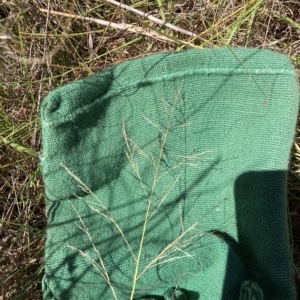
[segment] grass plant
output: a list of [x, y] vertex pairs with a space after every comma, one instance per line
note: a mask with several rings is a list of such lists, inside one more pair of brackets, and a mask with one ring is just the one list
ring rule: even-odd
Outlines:
[[[184, 102], [180, 100], [180, 89], [174, 99], [174, 103], [169, 103], [162, 98], [161, 103], [166, 113], [166, 123], [164, 128], [155, 123], [144, 115], [143, 118], [149, 125], [154, 127], [160, 137], [159, 141], [155, 141], [150, 151], [143, 150], [137, 142], [132, 139], [127, 132], [125, 122], [123, 122], [122, 129], [122, 133], [126, 147], [125, 154], [130, 165], [145, 197], [145, 214], [140, 236], [136, 253], [126, 235], [111, 211], [106, 207], [104, 203], [78, 176], [73, 173], [65, 166], [63, 166], [68, 174], [72, 177], [86, 194], [92, 196], [93, 201], [83, 197], [76, 196], [84, 201], [92, 211], [105, 219], [115, 227], [124, 241], [135, 263], [133, 267], [134, 272], [132, 282], [132, 288], [130, 300], [134, 299], [135, 294], [137, 287], [137, 283], [144, 275], [150, 269], [169, 262], [182, 259], [187, 257], [192, 259], [192, 254], [189, 253], [189, 249], [197, 239], [199, 239], [205, 234], [198, 229], [198, 222], [185, 229], [182, 220], [182, 211], [178, 211], [178, 223], [181, 224], [181, 234], [163, 248], [158, 255], [154, 257], [151, 261], [142, 264], [146, 245], [147, 236], [150, 220], [154, 219], [159, 212], [180, 179], [183, 173], [184, 168], [196, 168], [200, 169], [201, 160], [205, 158], [206, 152], [199, 153], [195, 153], [185, 156], [178, 155], [179, 161], [173, 165], [166, 167], [163, 162], [165, 154], [168, 137], [170, 133], [178, 128], [182, 128], [191, 125], [188, 123], [176, 124], [175, 113]], [[87, 251], [83, 251], [79, 248], [69, 245], [70, 248], [76, 251], [95, 267], [110, 287], [114, 299], [118, 300], [113, 284], [101, 253], [95, 244], [87, 226], [74, 205], [70, 200], [70, 205], [75, 210], [80, 223], [79, 227], [87, 237], [96, 256], [99, 261], [95, 261]], [[146, 160], [152, 169], [147, 172], [154, 175], [150, 181], [150, 185], [146, 184], [139, 162], [142, 159]], [[167, 176], [167, 175], [172, 172], [171, 180], [159, 191], [157, 187]], [[105, 227], [104, 222], [101, 226]]]

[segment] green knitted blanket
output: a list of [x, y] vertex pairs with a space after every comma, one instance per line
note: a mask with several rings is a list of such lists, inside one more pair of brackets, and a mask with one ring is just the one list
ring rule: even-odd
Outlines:
[[92, 76], [57, 89], [44, 100], [42, 107], [43, 154], [41, 160], [45, 185], [48, 223], [43, 286], [44, 299], [83, 300], [175, 299], [204, 300], [296, 300], [286, 210], [286, 174], [295, 128], [298, 105], [298, 88], [296, 76], [288, 57], [266, 50], [224, 48], [220, 49], [190, 50], [178, 53], [164, 53], [122, 63]]

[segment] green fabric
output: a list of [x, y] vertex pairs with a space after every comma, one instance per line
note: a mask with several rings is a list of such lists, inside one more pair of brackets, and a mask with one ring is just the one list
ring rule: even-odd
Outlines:
[[287, 56], [265, 50], [224, 48], [220, 49], [191, 50], [178, 53], [163, 53], [123, 63], [87, 78], [55, 90], [43, 101], [42, 112], [43, 154], [41, 158], [47, 201], [48, 226], [45, 259], [45, 274], [43, 282], [44, 299], [98, 299], [130, 299], [146, 213], [148, 217], [138, 271], [134, 299], [269, 300], [296, 299], [286, 212], [286, 174], [295, 128], [298, 105], [298, 88], [296, 75]]

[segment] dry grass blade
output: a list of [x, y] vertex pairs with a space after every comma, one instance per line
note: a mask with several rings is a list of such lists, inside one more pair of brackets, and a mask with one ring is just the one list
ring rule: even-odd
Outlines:
[[[98, 19], [92, 17], [88, 17], [76, 15], [74, 14], [66, 13], [50, 10], [49, 12], [54, 15], [59, 15], [75, 19], [79, 19], [87, 21], [91, 21], [98, 24], [103, 26], [107, 26], [115, 29], [124, 30], [129, 31], [127, 32], [137, 33], [157, 39], [164, 41], [173, 42], [175, 42], [173, 40], [166, 37], [152, 30], [148, 30], [144, 29], [141, 27], [129, 24], [119, 24], [112, 22], [107, 21]], [[42, 12], [48, 12], [48, 10], [40, 8], [39, 10]]]
[[168, 27], [169, 28], [173, 30], [192, 37], [194, 36], [198, 36], [196, 34], [179, 27], [157, 18], [153, 16], [148, 13], [143, 12], [131, 7], [121, 3], [114, 0], [105, 0], [105, 2], [108, 2], [116, 6], [135, 13], [156, 23], [162, 26]]

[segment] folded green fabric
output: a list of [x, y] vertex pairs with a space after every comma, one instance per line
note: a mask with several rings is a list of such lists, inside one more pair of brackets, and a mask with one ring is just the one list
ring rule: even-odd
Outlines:
[[43, 101], [42, 112], [43, 154], [41, 160], [45, 185], [48, 223], [43, 286], [44, 300], [64, 299], [116, 299], [263, 300], [296, 299], [286, 211], [286, 176], [298, 109], [298, 88], [296, 75], [288, 58], [283, 55], [265, 50], [224, 48], [220, 49], [190, 50], [178, 53], [163, 53], [123, 63], [87, 78], [55, 90]]

